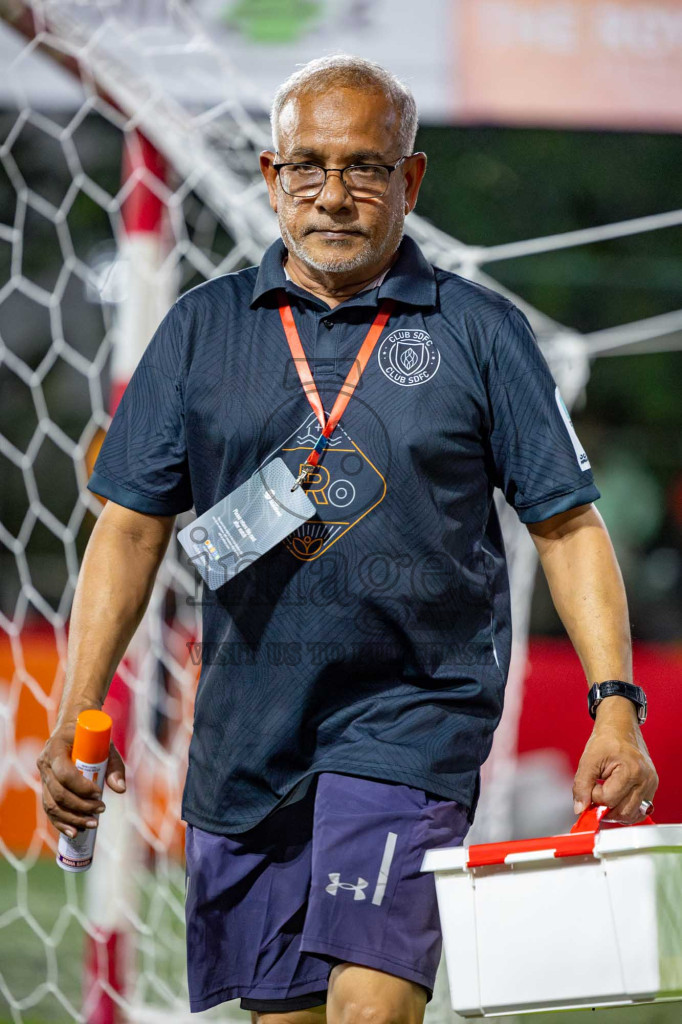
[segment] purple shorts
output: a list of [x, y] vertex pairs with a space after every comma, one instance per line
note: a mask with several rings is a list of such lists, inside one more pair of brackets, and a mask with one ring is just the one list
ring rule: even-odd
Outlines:
[[186, 839], [187, 885], [186, 905], [188, 978], [191, 1010], [197, 1012], [240, 996], [242, 1009], [287, 1012], [325, 1004], [329, 973], [336, 963], [350, 962], [375, 968], [423, 985], [430, 1000], [442, 947], [433, 873], [419, 872], [425, 850], [461, 844], [469, 828], [466, 809], [456, 801], [445, 800], [406, 785], [332, 773], [321, 773], [302, 798], [275, 811], [249, 831], [233, 837], [209, 833], [188, 824]]

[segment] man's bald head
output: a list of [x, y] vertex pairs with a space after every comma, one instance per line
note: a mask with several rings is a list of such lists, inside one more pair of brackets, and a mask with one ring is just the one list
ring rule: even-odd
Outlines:
[[358, 57], [346, 55], [335, 55], [310, 61], [286, 80], [276, 92], [271, 109], [271, 122], [274, 146], [278, 151], [280, 116], [287, 103], [304, 95], [324, 94], [335, 89], [349, 88], [381, 93], [395, 110], [397, 139], [401, 153], [406, 154], [412, 153], [418, 126], [417, 108], [413, 95], [394, 75], [376, 63]]

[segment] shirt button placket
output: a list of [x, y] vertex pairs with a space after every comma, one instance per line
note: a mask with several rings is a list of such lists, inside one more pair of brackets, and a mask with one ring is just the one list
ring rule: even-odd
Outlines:
[[323, 316], [319, 322], [316, 342], [314, 376], [329, 376], [336, 373], [336, 352], [337, 346], [335, 326], [335, 322], [330, 316]]

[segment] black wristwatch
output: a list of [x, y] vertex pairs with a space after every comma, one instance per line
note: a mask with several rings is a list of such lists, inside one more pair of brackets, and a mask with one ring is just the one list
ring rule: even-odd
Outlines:
[[608, 680], [592, 685], [588, 695], [588, 707], [591, 717], [595, 720], [597, 707], [606, 698], [612, 696], [621, 696], [629, 700], [636, 706], [638, 720], [641, 725], [645, 722], [647, 715], [647, 699], [644, 690], [639, 686], [620, 680]]

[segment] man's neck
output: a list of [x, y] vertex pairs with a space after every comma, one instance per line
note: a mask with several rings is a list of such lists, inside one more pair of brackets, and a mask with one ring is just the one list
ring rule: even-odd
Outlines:
[[310, 268], [290, 252], [283, 258], [287, 273], [293, 283], [306, 290], [333, 308], [348, 298], [368, 288], [392, 266], [398, 255], [397, 250], [380, 266], [376, 266], [367, 270], [359, 270], [355, 275], [327, 273]]

